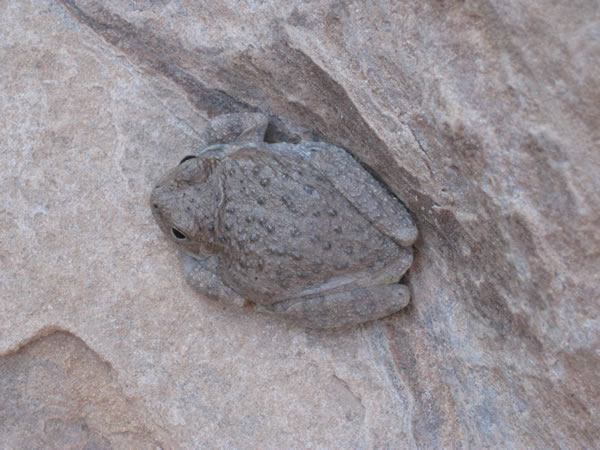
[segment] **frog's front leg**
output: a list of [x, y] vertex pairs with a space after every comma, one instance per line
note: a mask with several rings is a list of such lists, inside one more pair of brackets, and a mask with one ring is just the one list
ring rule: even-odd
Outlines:
[[260, 113], [233, 113], [218, 116], [209, 121], [205, 128], [203, 138], [207, 147], [216, 144], [224, 144], [236, 142], [263, 142], [264, 138], [269, 122], [268, 117]]
[[212, 256], [205, 259], [198, 259], [186, 254], [184, 256], [183, 268], [186, 281], [198, 292], [208, 298], [219, 302], [223, 304], [240, 308], [248, 305], [249, 303], [234, 291], [222, 283], [217, 274], [217, 268], [218, 262], [216, 257]]
[[397, 312], [407, 306], [410, 300], [409, 289], [403, 284], [386, 284], [367, 287], [349, 286], [346, 290], [328, 293], [312, 297], [306, 297], [285, 301], [268, 306], [256, 305], [256, 311], [279, 315], [296, 320], [310, 328], [333, 328], [344, 327], [381, 318]]

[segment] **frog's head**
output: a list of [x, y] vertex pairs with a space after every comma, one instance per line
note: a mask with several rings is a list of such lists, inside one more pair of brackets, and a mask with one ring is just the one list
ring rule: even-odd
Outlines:
[[217, 177], [210, 177], [218, 161], [212, 158], [200, 158], [193, 156], [186, 156], [179, 165], [170, 171], [155, 186], [152, 192], [150, 202], [153, 215], [159, 226], [168, 237], [183, 250], [192, 256], [203, 258], [207, 257], [215, 252], [217, 245], [215, 229], [215, 222], [220, 196]]

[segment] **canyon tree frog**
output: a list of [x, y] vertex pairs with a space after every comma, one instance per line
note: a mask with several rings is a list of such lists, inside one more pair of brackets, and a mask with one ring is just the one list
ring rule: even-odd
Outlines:
[[342, 327], [383, 317], [404, 308], [409, 303], [409, 290], [398, 282], [412, 262], [412, 247], [418, 231], [405, 207], [378, 182], [345, 150], [321, 142], [303, 142], [299, 144], [263, 142], [269, 119], [259, 113], [239, 113], [220, 116], [209, 122], [204, 135], [207, 147], [196, 155], [187, 156], [154, 187], [151, 197], [152, 212], [161, 229], [184, 253], [184, 272], [188, 283], [206, 297], [236, 306], [250, 306], [258, 311], [289, 317], [313, 328], [329, 328]]

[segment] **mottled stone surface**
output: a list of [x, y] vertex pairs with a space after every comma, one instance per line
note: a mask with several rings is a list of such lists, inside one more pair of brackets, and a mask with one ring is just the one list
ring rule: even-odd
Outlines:
[[[600, 270], [600, 66], [600, 15], [596, 2], [360, 2], [192, 1], [2, 0], [0, 10], [0, 356], [0, 440], [10, 447], [258, 447], [596, 447], [600, 445]], [[323, 139], [346, 148], [373, 168], [413, 213], [420, 230], [413, 267], [406, 278], [413, 300], [408, 309], [382, 321], [335, 332], [311, 331], [259, 315], [228, 310], [198, 298], [182, 279], [178, 257], [152, 221], [147, 203], [152, 183], [169, 167], [202, 144], [201, 131], [207, 119], [221, 113], [257, 110], [272, 115], [271, 140]]]
[[118, 380], [118, 376], [108, 363], [100, 358], [79, 339], [63, 331], [48, 329], [17, 351], [0, 359], [0, 391], [2, 395], [2, 407], [0, 411], [0, 422], [2, 426], [2, 442], [11, 444], [7, 448], [87, 448], [102, 449], [115, 447], [124, 448], [154, 448], [171, 446], [168, 436], [159, 425], [150, 421], [146, 407], [140, 401], [126, 397]]

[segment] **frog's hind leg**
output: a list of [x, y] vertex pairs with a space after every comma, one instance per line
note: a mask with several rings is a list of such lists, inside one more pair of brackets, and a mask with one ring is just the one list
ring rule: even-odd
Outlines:
[[268, 150], [274, 153], [292, 153], [300, 156], [329, 180], [337, 191], [349, 201], [366, 218], [380, 231], [402, 246], [408, 247], [412, 245], [417, 237], [417, 229], [404, 205], [386, 189], [344, 149], [321, 142], [303, 142], [299, 145], [291, 146], [287, 144], [277, 144], [269, 146]]
[[378, 229], [402, 246], [411, 246], [417, 238], [417, 230], [411, 219], [410, 215], [402, 203], [389, 192], [376, 180], [347, 152], [343, 149], [329, 145], [311, 145], [311, 164], [325, 174], [339, 192], [357, 208]]
[[403, 284], [385, 284], [367, 287], [350, 287], [346, 290], [281, 302], [270, 306], [257, 306], [256, 311], [279, 315], [291, 319], [296, 320], [310, 328], [336, 328], [349, 326], [381, 318], [394, 313], [406, 307], [410, 300], [409, 289]]

